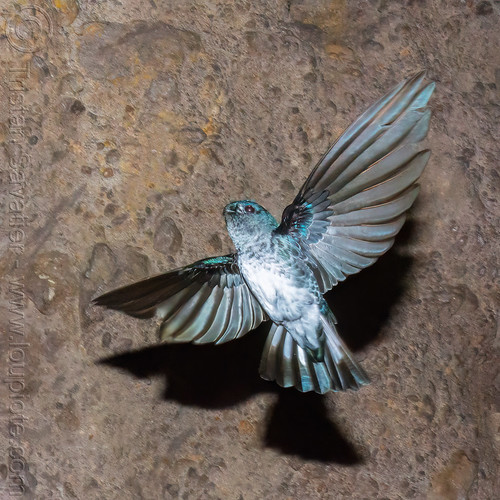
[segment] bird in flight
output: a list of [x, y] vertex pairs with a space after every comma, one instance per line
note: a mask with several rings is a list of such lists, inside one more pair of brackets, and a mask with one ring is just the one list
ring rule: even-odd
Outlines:
[[358, 388], [370, 382], [367, 375], [336, 331], [336, 319], [322, 295], [339, 282], [371, 265], [391, 247], [419, 190], [417, 182], [431, 154], [420, 144], [427, 134], [431, 114], [427, 104], [434, 89], [434, 83], [424, 84], [425, 73], [421, 72], [399, 84], [362, 114], [339, 138], [317, 164], [291, 204], [286, 207], [279, 222], [264, 208], [254, 201], [246, 200], [229, 203], [223, 210], [227, 228], [236, 250], [228, 255], [212, 257], [104, 294], [93, 300], [94, 304], [117, 310], [138, 318], [160, 318], [160, 340], [167, 342], [222, 343], [241, 337], [268, 319], [272, 322], [261, 360], [260, 373], [264, 379], [275, 380], [280, 386], [321, 393]]

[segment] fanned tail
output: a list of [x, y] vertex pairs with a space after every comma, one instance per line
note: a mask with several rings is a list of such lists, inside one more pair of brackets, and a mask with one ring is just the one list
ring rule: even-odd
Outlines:
[[302, 348], [297, 344], [290, 334], [283, 326], [273, 323], [269, 332], [261, 360], [260, 369], [260, 376], [267, 380], [275, 380], [281, 387], [294, 387], [303, 392], [313, 391], [322, 394], [331, 391], [357, 390], [362, 386], [369, 383], [369, 379], [363, 368], [357, 363], [349, 349], [337, 334], [334, 316], [330, 313], [321, 317], [326, 339], [323, 361], [317, 362]]

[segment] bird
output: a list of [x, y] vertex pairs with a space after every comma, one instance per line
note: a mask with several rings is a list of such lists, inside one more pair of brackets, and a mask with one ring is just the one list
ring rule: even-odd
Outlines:
[[419, 191], [418, 181], [428, 161], [431, 152], [421, 144], [428, 133], [431, 114], [428, 103], [436, 84], [426, 81], [424, 70], [401, 82], [369, 108], [346, 129], [315, 166], [291, 204], [286, 207], [279, 222], [263, 207], [252, 199], [228, 203], [223, 210], [227, 230], [236, 250], [227, 255], [211, 257], [106, 293], [94, 299], [92, 303], [139, 318], [156, 318], [160, 321], [159, 334], [161, 341], [169, 343], [183, 342], [220, 344], [242, 337], [266, 320], [271, 322], [259, 368], [261, 378], [304, 392], [324, 393], [359, 389], [371, 381], [337, 331], [337, 321], [323, 295], [347, 277], [371, 265], [392, 246]]

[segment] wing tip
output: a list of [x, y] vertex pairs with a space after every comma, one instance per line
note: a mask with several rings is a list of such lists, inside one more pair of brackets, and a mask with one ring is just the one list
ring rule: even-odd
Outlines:
[[114, 305], [118, 305], [119, 304], [115, 302], [116, 298], [116, 296], [114, 299], [114, 291], [110, 291], [96, 297], [91, 300], [90, 303], [93, 306], [97, 306], [109, 308], [113, 308]]
[[427, 69], [423, 69], [413, 73], [407, 78], [407, 82], [417, 82], [417, 81], [421, 83], [425, 78], [427, 74]]
[[427, 84], [424, 90], [426, 90], [431, 94], [433, 93], [436, 87], [436, 82], [434, 81], [432, 81], [428, 84]]

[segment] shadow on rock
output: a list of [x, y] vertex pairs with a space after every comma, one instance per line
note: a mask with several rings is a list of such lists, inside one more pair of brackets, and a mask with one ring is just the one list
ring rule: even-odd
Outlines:
[[300, 456], [305, 459], [336, 463], [346, 465], [355, 465], [363, 462], [361, 455], [357, 452], [351, 443], [344, 438], [329, 418], [323, 397], [314, 393], [308, 393], [304, 394], [296, 391], [281, 389], [277, 405], [273, 408], [266, 435], [266, 445], [280, 451], [285, 454]]
[[329, 418], [322, 396], [310, 393], [304, 394], [292, 389], [283, 389], [276, 384], [261, 379], [258, 374], [258, 365], [267, 327], [263, 327], [240, 341], [217, 346], [171, 345], [161, 345], [102, 359], [99, 363], [126, 370], [139, 378], [144, 378], [161, 375], [165, 376], [167, 384], [163, 399], [175, 401], [183, 405], [217, 409], [233, 406], [258, 393], [269, 392], [278, 393], [278, 401], [272, 410], [265, 440], [266, 445], [287, 454], [300, 456], [304, 458], [349, 465], [361, 462], [359, 457], [350, 444], [341, 435]]
[[257, 393], [272, 390], [272, 384], [261, 379], [258, 374], [259, 358], [268, 328], [267, 323], [239, 340], [219, 345], [164, 344], [103, 359], [98, 362], [111, 366], [125, 369], [140, 378], [165, 375], [167, 384], [163, 399], [176, 401], [184, 405], [213, 409], [233, 406]]

